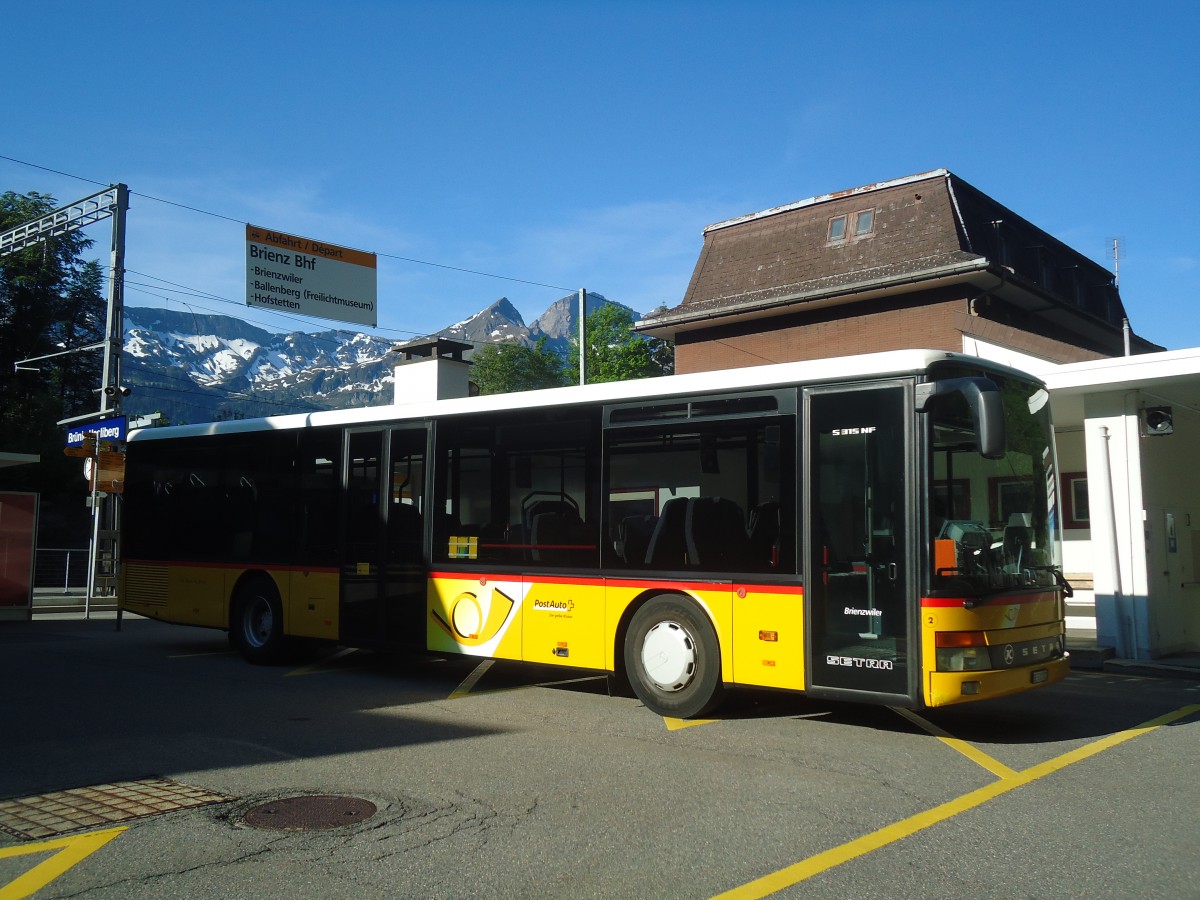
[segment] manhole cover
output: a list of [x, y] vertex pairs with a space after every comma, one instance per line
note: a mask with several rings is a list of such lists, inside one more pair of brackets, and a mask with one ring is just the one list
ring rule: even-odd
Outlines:
[[359, 823], [371, 817], [378, 810], [374, 803], [360, 798], [340, 796], [300, 796], [276, 800], [253, 807], [244, 815], [244, 822], [250, 827], [297, 831], [330, 829]]

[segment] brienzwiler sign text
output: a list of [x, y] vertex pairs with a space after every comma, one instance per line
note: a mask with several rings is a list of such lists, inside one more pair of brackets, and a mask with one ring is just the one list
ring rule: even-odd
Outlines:
[[377, 259], [375, 254], [329, 244], [247, 224], [247, 305], [370, 326], [377, 326]]

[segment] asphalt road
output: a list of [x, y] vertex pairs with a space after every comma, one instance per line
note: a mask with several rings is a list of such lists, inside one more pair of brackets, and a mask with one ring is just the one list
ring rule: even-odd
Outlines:
[[[786, 694], [735, 693], [715, 721], [687, 724], [656, 717], [631, 698], [608, 696], [605, 680], [580, 671], [458, 659], [416, 659], [331, 648], [281, 669], [249, 666], [229, 651], [223, 634], [131, 618], [118, 634], [111, 620], [0, 623], [1, 728], [0, 813], [15, 800], [38, 809], [47, 793], [158, 778], [212, 793], [218, 802], [35, 838], [0, 831], [0, 897], [180, 898], [503, 897], [866, 897], [1200, 897], [1200, 686], [1191, 681], [1080, 673], [1032, 695], [915, 716], [891, 709], [819, 702]], [[247, 823], [317, 795], [368, 801], [375, 812], [335, 828], [282, 830]]]

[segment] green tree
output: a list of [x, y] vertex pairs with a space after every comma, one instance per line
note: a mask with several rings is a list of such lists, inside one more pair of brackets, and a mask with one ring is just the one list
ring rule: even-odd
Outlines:
[[[608, 302], [589, 313], [586, 322], [586, 378], [589, 384], [652, 377], [673, 373], [674, 367], [673, 345], [668, 342], [635, 334], [632, 329], [633, 317], [629, 310]], [[570, 383], [578, 384], [579, 354], [578, 337], [572, 337], [568, 351], [567, 376]]]
[[[95, 260], [77, 263], [68, 274], [61, 296], [52, 333], [53, 344], [64, 349], [93, 345], [104, 340], [106, 330], [107, 302], [103, 295], [104, 278], [100, 264]], [[96, 350], [70, 354], [57, 358], [51, 377], [65, 416], [70, 416], [98, 409], [98, 398], [95, 391], [102, 377], [102, 351]]]
[[509, 341], [497, 344], [486, 344], [474, 354], [471, 378], [478, 387], [481, 394], [494, 394], [562, 386], [564, 381], [561, 359], [547, 347], [544, 335], [533, 348]]
[[[73, 539], [80, 523], [86, 536], [87, 515], [83, 503], [83, 481], [78, 461], [63, 457], [65, 433], [57, 421], [98, 409], [97, 389], [101, 377], [102, 355], [99, 351], [67, 354], [33, 363], [34, 371], [15, 371], [15, 363], [102, 341], [105, 327], [105, 305], [100, 293], [104, 276], [98, 264], [80, 259], [92, 242], [78, 231], [52, 237], [0, 259], [0, 397], [0, 450], [41, 455], [41, 464], [6, 469], [0, 487], [42, 493], [41, 542]], [[0, 232], [38, 218], [58, 208], [54, 198], [42, 193], [0, 193]]]

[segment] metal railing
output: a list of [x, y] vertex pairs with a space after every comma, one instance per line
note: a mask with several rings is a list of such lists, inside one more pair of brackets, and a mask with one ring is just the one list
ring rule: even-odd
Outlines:
[[65, 595], [86, 593], [88, 584], [89, 548], [85, 547], [78, 548], [37, 548], [35, 556], [34, 577], [34, 588], [43, 591], [58, 590]]

